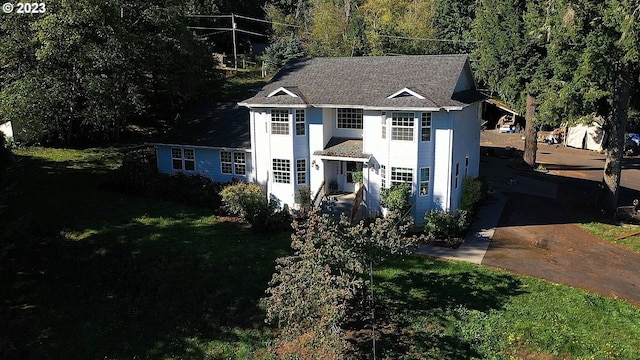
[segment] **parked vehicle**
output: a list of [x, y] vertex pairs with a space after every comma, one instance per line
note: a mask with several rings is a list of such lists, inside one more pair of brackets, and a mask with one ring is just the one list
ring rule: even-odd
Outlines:
[[636, 155], [640, 153], [640, 134], [633, 133], [629, 133], [627, 139], [625, 143], [624, 150], [625, 155], [630, 156]]

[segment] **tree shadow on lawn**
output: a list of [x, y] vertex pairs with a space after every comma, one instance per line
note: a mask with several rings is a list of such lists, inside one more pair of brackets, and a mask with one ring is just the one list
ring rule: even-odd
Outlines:
[[[164, 358], [172, 356], [179, 358], [203, 358], [205, 353], [227, 358], [242, 349], [256, 349], [268, 341], [269, 329], [264, 325], [262, 312], [257, 304], [273, 272], [275, 258], [286, 254], [290, 241], [289, 234], [258, 236], [231, 223], [219, 222], [205, 210], [165, 202], [136, 198], [107, 192], [87, 184], [77, 187], [75, 196], [71, 196], [72, 185], [66, 180], [86, 173], [69, 168], [63, 172], [56, 171], [28, 181], [29, 185], [20, 189], [24, 198], [34, 201], [43, 194], [38, 184], [48, 184], [50, 191], [70, 192], [40, 200], [57, 202], [33, 207], [27, 216], [14, 213], [28, 207], [23, 204], [16, 209], [8, 208], [9, 218], [2, 219], [2, 227], [12, 221], [17, 230], [12, 232], [8, 249], [0, 264], [0, 301], [4, 310], [0, 311], [0, 343], [4, 342], [7, 354], [16, 358], [82, 359], [95, 358]], [[40, 164], [39, 170], [46, 171], [51, 164]], [[62, 215], [51, 213], [58, 206]], [[82, 213], [71, 219], [76, 210]]]
[[[403, 358], [407, 356], [413, 358], [448, 359], [457, 358], [462, 359], [482, 356], [473, 348], [473, 344], [461, 338], [455, 331], [456, 309], [463, 308], [486, 312], [492, 309], [500, 309], [513, 297], [525, 292], [519, 279], [509, 274], [493, 271], [467, 264], [441, 261], [419, 256], [413, 256], [407, 259], [393, 262], [376, 271], [374, 278], [376, 325], [378, 332], [378, 342], [377, 351], [383, 358]], [[358, 344], [363, 354], [371, 353], [371, 334], [362, 329], [363, 335]], [[365, 325], [370, 331], [370, 324]]]

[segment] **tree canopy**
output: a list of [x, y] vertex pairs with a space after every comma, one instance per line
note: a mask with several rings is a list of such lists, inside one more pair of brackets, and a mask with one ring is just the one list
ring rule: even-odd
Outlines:
[[145, 3], [119, 0], [109, 0], [98, 3], [86, 0], [48, 2], [46, 13], [27, 16], [20, 14], [4, 14], [0, 23], [0, 118], [12, 120], [17, 131], [16, 136], [26, 142], [69, 143], [79, 141], [116, 139], [130, 118], [143, 115], [149, 117], [174, 113], [183, 106], [205, 95], [215, 79], [214, 64], [206, 45], [200, 41], [187, 29], [183, 14], [187, 6], [183, 2], [171, 0], [157, 0]]

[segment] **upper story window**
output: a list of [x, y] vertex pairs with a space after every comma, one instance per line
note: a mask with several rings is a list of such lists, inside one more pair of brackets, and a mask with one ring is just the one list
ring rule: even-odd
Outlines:
[[279, 135], [289, 135], [289, 111], [281, 109], [271, 109], [271, 133]]
[[295, 112], [295, 127], [296, 135], [305, 135], [306, 131], [305, 120], [305, 110], [303, 109], [296, 109]]
[[337, 109], [337, 128], [346, 129], [363, 129], [363, 113], [362, 109]]
[[172, 166], [174, 170], [195, 171], [195, 158], [194, 149], [188, 148], [184, 148], [174, 147], [171, 148], [172, 160]]
[[381, 137], [382, 139], [386, 139], [387, 137], [387, 121], [386, 112], [382, 112], [381, 115]]
[[386, 188], [386, 167], [385, 165], [381, 165], [380, 168], [381, 186], [382, 190]]
[[414, 113], [404, 112], [392, 112], [391, 137], [392, 140], [407, 141], [413, 141], [414, 125]]
[[421, 113], [421, 141], [430, 141], [431, 139], [431, 120], [432, 114], [429, 112], [425, 113]]

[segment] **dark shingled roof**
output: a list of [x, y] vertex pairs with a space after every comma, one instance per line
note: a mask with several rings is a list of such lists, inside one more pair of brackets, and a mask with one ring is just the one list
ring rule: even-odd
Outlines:
[[[465, 91], [453, 94], [457, 83], [463, 73], [469, 69], [466, 55], [407, 55], [401, 56], [331, 58], [296, 59], [288, 62], [264, 88], [253, 97], [242, 102], [245, 106], [294, 105], [339, 105], [359, 107], [394, 108], [425, 108], [462, 107], [486, 97], [477, 91], [472, 83]], [[426, 98], [422, 100], [414, 96], [399, 96], [388, 100], [389, 96], [405, 88], [410, 90]], [[279, 88], [284, 88], [299, 96], [281, 95], [267, 96]]]
[[238, 148], [251, 149], [249, 116], [249, 112], [247, 108], [241, 107], [234, 103], [206, 103], [198, 106], [182, 117], [181, 122], [176, 133], [170, 135], [165, 141], [165, 143], [199, 146], [229, 148]]
[[322, 151], [315, 151], [314, 155], [324, 156], [341, 157], [368, 159], [371, 155], [363, 153], [363, 141], [359, 139], [353, 139], [336, 137], [332, 137]]

